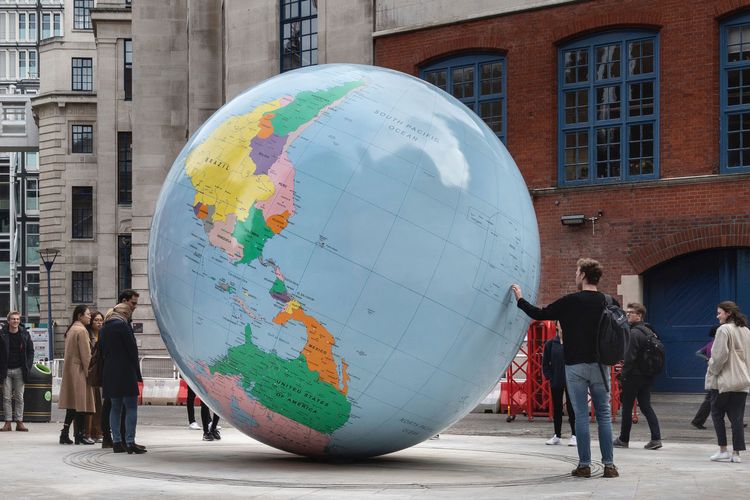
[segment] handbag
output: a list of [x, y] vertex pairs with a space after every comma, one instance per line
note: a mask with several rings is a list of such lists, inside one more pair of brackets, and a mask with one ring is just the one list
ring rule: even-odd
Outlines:
[[99, 347], [99, 341], [93, 347], [91, 359], [86, 376], [87, 384], [92, 387], [102, 387], [103, 356]]
[[748, 369], [748, 364], [747, 357], [749, 353], [745, 352], [737, 337], [743, 333], [738, 326], [733, 325], [732, 333], [728, 336], [728, 358], [723, 370], [718, 377], [719, 392], [747, 392], [750, 388], [750, 372]]

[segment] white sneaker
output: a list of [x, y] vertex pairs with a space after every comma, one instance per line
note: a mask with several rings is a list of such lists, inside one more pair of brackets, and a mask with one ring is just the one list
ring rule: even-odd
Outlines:
[[192, 430], [200, 430], [202, 429], [200, 425], [195, 422], [193, 422], [189, 424], [188, 428]]
[[546, 441], [545, 445], [556, 445], [560, 444], [561, 440], [560, 439], [557, 435], [553, 435], [553, 437]]
[[577, 446], [577, 439], [575, 435], [572, 435], [568, 443], [568, 446], [573, 447]]
[[712, 461], [729, 461], [731, 460], [731, 456], [729, 452], [727, 451], [723, 452], [719, 451], [711, 456], [710, 459]]
[[742, 461], [739, 454], [732, 454], [730, 461], [734, 463], [741, 463]]

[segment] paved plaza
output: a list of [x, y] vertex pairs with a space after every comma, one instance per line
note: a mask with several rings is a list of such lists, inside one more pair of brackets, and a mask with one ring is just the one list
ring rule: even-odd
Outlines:
[[[147, 445], [149, 452], [141, 456], [113, 453], [98, 446], [57, 445], [62, 411], [53, 410], [54, 423], [30, 424], [31, 433], [0, 433], [2, 498], [131, 498], [176, 497], [307, 498], [469, 498], [473, 499], [508, 498], [745, 498], [750, 460], [741, 464], [709, 462], [708, 456], [715, 451], [713, 430], [692, 430], [683, 414], [691, 412], [700, 401], [700, 395], [656, 395], [655, 408], [663, 422], [664, 448], [652, 452], [642, 449], [649, 436], [645, 422], [634, 425], [630, 449], [614, 451], [621, 478], [603, 480], [601, 463], [594, 463], [592, 479], [576, 479], [568, 475], [577, 462], [575, 447], [544, 445], [552, 424], [539, 416], [530, 423], [523, 415], [509, 423], [504, 415], [472, 413], [439, 437], [403, 451], [363, 461], [328, 463], [294, 456], [258, 443], [225, 424], [220, 442], [202, 442], [202, 432], [187, 429], [185, 407], [139, 407], [138, 442]], [[591, 456], [600, 458], [596, 445]]]

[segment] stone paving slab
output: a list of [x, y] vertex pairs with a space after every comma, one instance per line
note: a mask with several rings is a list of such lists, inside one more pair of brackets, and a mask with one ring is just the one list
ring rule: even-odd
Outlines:
[[[150, 448], [145, 455], [114, 454], [97, 446], [57, 445], [60, 424], [29, 424], [30, 433], [0, 433], [2, 498], [208, 498], [308, 498], [312, 499], [367, 498], [409, 499], [458, 498], [485, 499], [506, 497], [519, 498], [746, 498], [749, 463], [738, 464], [709, 462], [708, 457], [717, 448], [711, 444], [674, 442], [657, 451], [644, 450], [641, 442], [632, 442], [632, 449], [614, 451], [621, 478], [601, 479], [601, 464], [595, 463], [593, 479], [572, 478], [568, 474], [577, 462], [575, 447], [545, 445], [536, 436], [475, 436], [447, 434], [398, 453], [358, 462], [328, 463], [297, 457], [266, 446], [226, 427], [221, 442], [202, 442], [202, 433], [189, 430], [185, 426], [139, 425], [137, 440]], [[596, 444], [592, 456], [599, 457]]]

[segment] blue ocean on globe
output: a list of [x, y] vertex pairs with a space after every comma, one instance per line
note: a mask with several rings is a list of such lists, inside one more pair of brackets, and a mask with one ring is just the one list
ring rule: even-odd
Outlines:
[[369, 457], [404, 449], [437, 434], [472, 410], [495, 385], [525, 336], [528, 320], [517, 308], [508, 287], [519, 282], [532, 302], [538, 289], [540, 257], [538, 228], [530, 196], [516, 164], [493, 132], [466, 106], [433, 85], [401, 73], [372, 66], [335, 64], [315, 66], [281, 74], [247, 90], [222, 107], [194, 134], [175, 161], [160, 193], [148, 243], [150, 299], [164, 342], [187, 381], [214, 411], [245, 434], [276, 448], [312, 457]]

